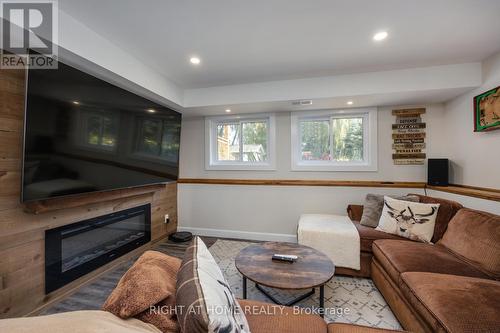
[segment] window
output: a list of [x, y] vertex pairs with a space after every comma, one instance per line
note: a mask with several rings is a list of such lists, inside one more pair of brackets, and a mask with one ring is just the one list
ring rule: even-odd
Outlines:
[[206, 168], [210, 170], [269, 170], [275, 168], [274, 155], [275, 123], [274, 116], [270, 115], [251, 115], [247, 116], [236, 116], [216, 117], [206, 118], [207, 146], [207, 154]]
[[92, 111], [82, 111], [81, 115], [82, 125], [82, 142], [84, 146], [106, 150], [115, 150], [117, 139], [117, 118], [107, 112], [106, 114]]
[[341, 110], [313, 111], [309, 112], [293, 113], [291, 118], [292, 148], [292, 170], [301, 171], [377, 171], [377, 109], [351, 109], [347, 111]]
[[140, 118], [138, 122], [138, 128], [136, 138], [136, 146], [135, 153], [141, 155], [177, 163], [179, 145], [180, 129], [179, 122], [176, 121], [172, 122], [167, 119], [157, 118]]

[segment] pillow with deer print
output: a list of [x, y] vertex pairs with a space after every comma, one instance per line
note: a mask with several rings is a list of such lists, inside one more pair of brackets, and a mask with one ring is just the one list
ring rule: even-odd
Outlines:
[[399, 200], [384, 196], [384, 205], [379, 223], [376, 229], [377, 230], [393, 234], [413, 240], [423, 242], [430, 243], [433, 235], [437, 213], [440, 205], [438, 204], [426, 204]]

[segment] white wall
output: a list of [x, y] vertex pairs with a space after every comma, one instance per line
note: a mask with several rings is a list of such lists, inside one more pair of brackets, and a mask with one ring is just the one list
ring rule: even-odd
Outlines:
[[[393, 164], [392, 155], [392, 130], [391, 126], [396, 119], [391, 113], [392, 108], [379, 108], [378, 115], [378, 172], [309, 172], [291, 171], [290, 122], [290, 112], [276, 112], [277, 171], [211, 171], [205, 170], [205, 139], [204, 118], [200, 117], [183, 119], [181, 139], [180, 168], [180, 178], [224, 178], [267, 179], [320, 179], [353, 180], [407, 181], [426, 181], [426, 166], [397, 166]], [[443, 143], [445, 137], [442, 132], [443, 122], [443, 105], [426, 105], [427, 113], [423, 116], [427, 124], [427, 140], [428, 147], [427, 152], [429, 157], [439, 157], [444, 148]]]
[[438, 197], [446, 199], [453, 200], [459, 202], [464, 206], [468, 208], [485, 211], [495, 214], [500, 215], [500, 202], [499, 202], [472, 197], [459, 195], [440, 191], [428, 190], [427, 193], [430, 196]]
[[[343, 187], [277, 186], [207, 185], [197, 184], [179, 184], [179, 214], [180, 230], [186, 230], [203, 235], [250, 239], [291, 241], [295, 239], [296, 229], [299, 216], [303, 213], [319, 213], [344, 214], [349, 203], [362, 204], [367, 193], [391, 194], [424, 193], [423, 189], [394, 189]], [[377, 172], [294, 172], [290, 170], [290, 112], [277, 112], [277, 171], [206, 171], [204, 162], [205, 132], [203, 118], [189, 118], [183, 120], [181, 147], [180, 178], [318, 179], [351, 180], [408, 181], [426, 181], [426, 166], [394, 166], [392, 159], [392, 132], [391, 125], [395, 119], [390, 112], [397, 107], [379, 108], [378, 117], [378, 145], [379, 163]], [[450, 146], [460, 146], [463, 140], [461, 134], [457, 137], [450, 135], [450, 110], [439, 104], [426, 106], [427, 112], [424, 119], [427, 124], [427, 157], [450, 157]], [[456, 200], [468, 207], [500, 214], [500, 203], [491, 201], [434, 191], [427, 191], [431, 195]], [[468, 154], [474, 155], [472, 151], [465, 151], [463, 158], [469, 160]], [[477, 168], [481, 161], [471, 163], [471, 168]], [[468, 185], [487, 186], [481, 183], [468, 182]], [[490, 175], [496, 174], [490, 170]]]
[[345, 214], [348, 203], [362, 204], [367, 193], [391, 194], [416, 193], [423, 193], [422, 189], [396, 189], [341, 187], [276, 186], [205, 185], [191, 184], [180, 184], [178, 200], [180, 229], [203, 235], [233, 238], [264, 240], [294, 241], [299, 216], [304, 213]]
[[483, 83], [481, 87], [452, 100], [446, 104], [444, 112], [444, 121], [446, 126], [447, 148], [445, 156], [452, 160], [451, 183], [461, 184], [491, 188], [500, 188], [500, 130], [476, 133], [474, 132], [473, 97], [490, 89], [500, 86], [500, 52], [483, 62]]
[[[264, 240], [294, 240], [298, 219], [301, 213], [320, 213], [345, 214], [347, 205], [351, 203], [362, 204], [366, 193], [394, 194], [415, 193], [423, 193], [422, 189], [383, 189], [379, 188], [275, 186], [204, 185], [190, 184], [179, 184], [179, 219], [181, 229], [207, 235]], [[205, 134], [203, 118], [184, 119], [182, 127], [180, 173], [181, 178], [231, 178], [284, 179], [325, 179], [348, 180], [411, 181], [426, 181], [426, 166], [394, 166], [392, 159], [392, 130], [391, 125], [396, 119], [391, 113], [392, 108], [380, 108], [378, 114], [378, 139], [379, 163], [377, 172], [291, 172], [290, 143], [290, 112], [277, 113], [277, 171], [206, 171], [204, 161]], [[427, 122], [428, 147], [427, 152], [430, 157], [439, 157], [445, 147], [443, 143], [446, 139], [442, 131], [444, 109], [443, 105], [426, 105], [427, 112], [423, 119]]]

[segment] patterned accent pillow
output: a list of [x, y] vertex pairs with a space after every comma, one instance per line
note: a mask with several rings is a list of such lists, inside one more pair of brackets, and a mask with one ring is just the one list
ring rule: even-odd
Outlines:
[[182, 332], [197, 333], [225, 332], [229, 333], [249, 333], [250, 331], [248, 323], [242, 309], [230, 289], [228, 284], [214, 259], [204, 243], [199, 237], [195, 237], [186, 252], [177, 276], [177, 285], [176, 296], [178, 321]]
[[384, 206], [377, 230], [393, 234], [413, 240], [430, 243], [433, 235], [436, 218], [440, 204], [427, 204], [404, 201], [395, 199], [385, 196], [384, 199]]
[[[382, 210], [384, 205], [384, 195], [371, 194], [367, 194], [363, 208], [363, 213], [359, 224], [366, 226], [376, 228], [378, 225], [380, 218], [382, 214]], [[395, 199], [413, 202], [419, 202], [419, 197], [414, 195], [409, 195], [405, 196], [388, 196]]]

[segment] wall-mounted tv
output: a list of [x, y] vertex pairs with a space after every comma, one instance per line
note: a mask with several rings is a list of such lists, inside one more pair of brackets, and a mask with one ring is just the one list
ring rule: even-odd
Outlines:
[[181, 124], [181, 114], [159, 104], [139, 96], [66, 64], [60, 62], [57, 69], [29, 69], [27, 73], [27, 96], [26, 101], [22, 197], [23, 202], [84, 193], [141, 186], [168, 182], [178, 179], [178, 168]]

